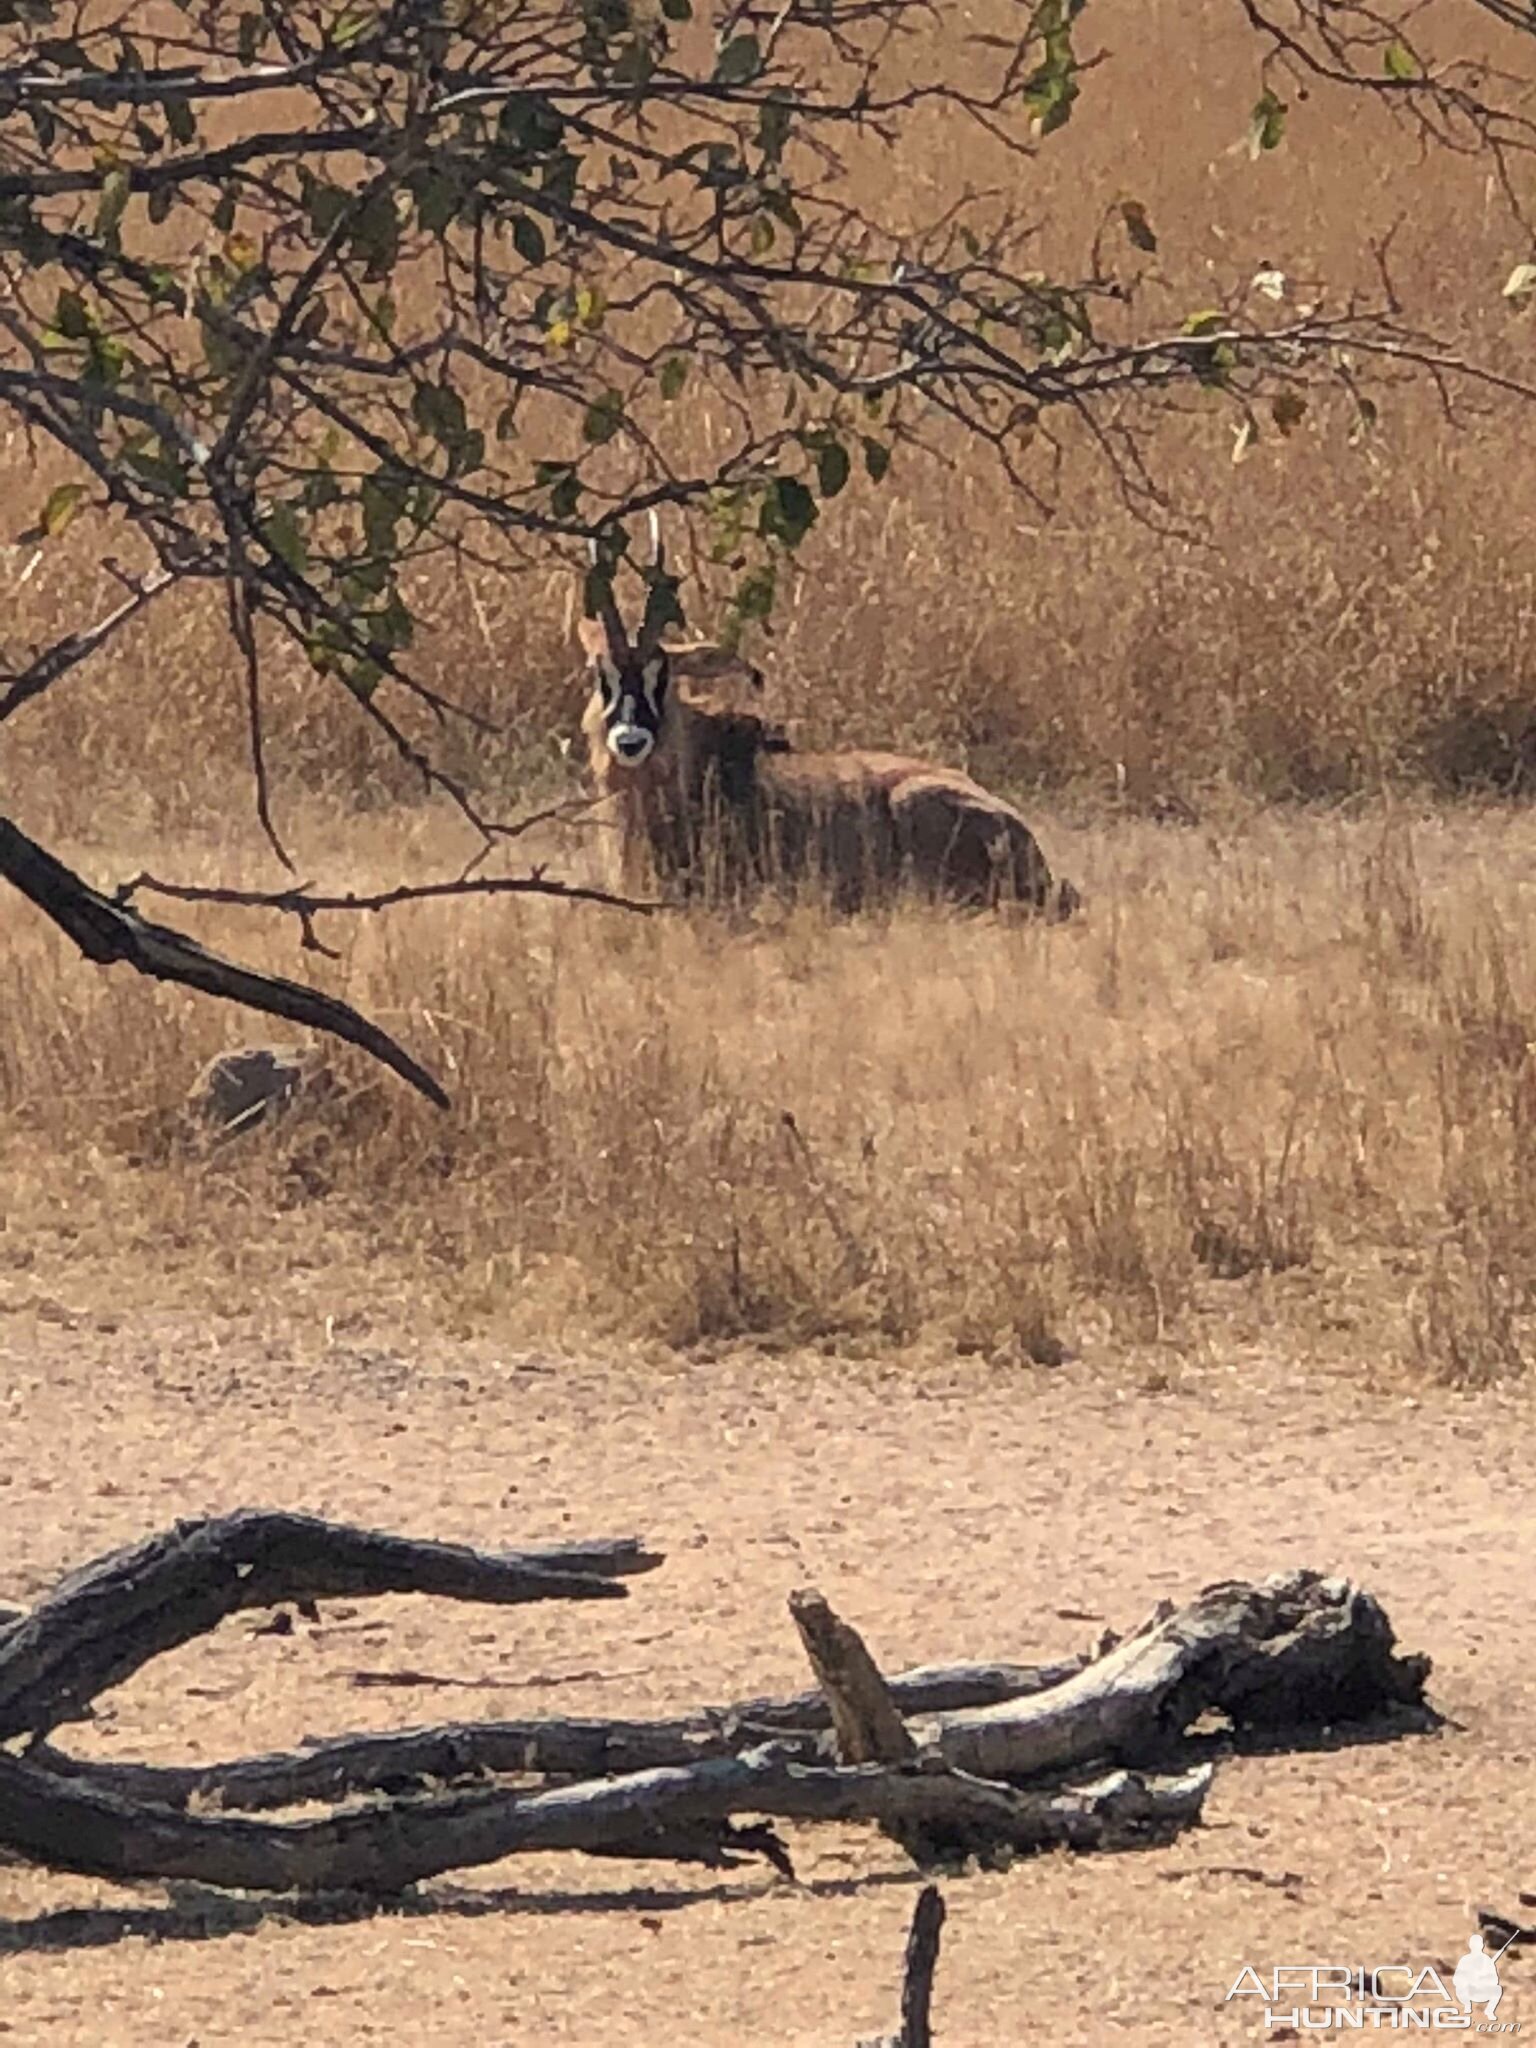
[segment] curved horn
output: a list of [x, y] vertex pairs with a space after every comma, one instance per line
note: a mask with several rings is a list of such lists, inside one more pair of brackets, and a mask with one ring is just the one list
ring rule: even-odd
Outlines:
[[647, 659], [657, 651], [663, 631], [671, 624], [683, 624], [683, 614], [677, 595], [677, 579], [667, 573], [658, 509], [653, 506], [649, 510], [648, 518], [652, 542], [652, 560], [647, 572], [648, 587], [646, 607], [635, 649], [642, 659]]
[[615, 597], [611, 579], [602, 575], [602, 555], [597, 537], [588, 540], [588, 552], [592, 567], [584, 581], [584, 615], [597, 618], [603, 628], [608, 642], [610, 654], [616, 665], [622, 665], [629, 656], [629, 641]]

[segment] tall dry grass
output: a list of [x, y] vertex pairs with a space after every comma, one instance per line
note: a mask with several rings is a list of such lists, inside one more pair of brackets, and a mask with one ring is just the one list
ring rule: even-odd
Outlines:
[[[7, 920], [14, 972], [0, 1055], [8, 1245], [30, 1255], [10, 1285], [99, 1300], [103, 1290], [250, 1307], [275, 1291], [334, 1316], [391, 1318], [408, 1299], [434, 1318], [545, 1342], [622, 1335], [684, 1345], [756, 1342], [901, 1349], [936, 1345], [1042, 1362], [1103, 1342], [1252, 1343], [1356, 1360], [1413, 1359], [1459, 1382], [1516, 1372], [1533, 1337], [1536, 969], [1522, 935], [1536, 864], [1536, 824], [1510, 811], [1449, 819], [1284, 819], [1257, 809], [1216, 835], [1126, 823], [1048, 836], [1093, 894], [1085, 924], [1050, 929], [917, 913], [832, 927], [816, 912], [765, 913], [749, 931], [699, 918], [642, 925], [617, 912], [485, 903], [449, 915], [406, 912], [360, 927], [324, 978], [431, 1055], [456, 1095], [444, 1118], [365, 1066], [345, 1068], [352, 1094], [200, 1159], [171, 1144], [167, 1111], [230, 1025], [207, 1004], [86, 969], [35, 919]], [[207, 932], [292, 970], [292, 937], [226, 916]]]
[[[1272, 433], [1234, 467], [1231, 416], [1202, 396], [1168, 417], [1123, 408], [1147, 428], [1145, 454], [1181, 534], [1161, 535], [1127, 508], [1087, 435], [1060, 420], [1065, 461], [1053, 516], [1006, 494], [985, 459], [929, 423], [930, 454], [903, 456], [882, 489], [853, 485], [801, 551], [767, 658], [780, 704], [812, 739], [890, 737], [955, 755], [1011, 790], [1070, 787], [1142, 801], [1229, 786], [1265, 798], [1327, 798], [1396, 780], [1456, 793], [1522, 791], [1536, 763], [1530, 660], [1536, 472], [1520, 460], [1531, 415], [1514, 397], [1453, 423], [1434, 389], [1404, 382], [1379, 391], [1381, 422], [1363, 439], [1348, 401], [1321, 402], [1289, 439]], [[1233, 0], [1097, 0], [1083, 31], [1105, 60], [1086, 76], [1079, 114], [1027, 166], [924, 120], [895, 153], [851, 174], [849, 194], [899, 223], [953, 203], [959, 178], [1037, 221], [1041, 268], [1076, 277], [1113, 201], [1134, 192], [1160, 235], [1129, 323], [1154, 331], [1270, 264], [1334, 308], [1354, 289], [1381, 296], [1374, 249], [1389, 240], [1391, 281], [1416, 318], [1441, 325], [1469, 355], [1520, 373], [1532, 331], [1498, 290], [1525, 241], [1477, 160], [1429, 155], [1377, 105], [1317, 88], [1294, 104], [1285, 147], [1255, 163], [1240, 145], [1258, 77], [1258, 48]], [[245, 719], [215, 592], [169, 602], [7, 732], [5, 765], [40, 828], [196, 830], [244, 762]], [[456, 767], [507, 801], [557, 785], [570, 715], [569, 568], [515, 579], [445, 570], [418, 595], [430, 619], [420, 665], [502, 726], [497, 742], [425, 729]], [[288, 651], [273, 648], [271, 717], [280, 799], [326, 792], [351, 805], [411, 802], [420, 791], [341, 690], [317, 688]], [[20, 547], [0, 555], [0, 643], [13, 650], [48, 639], [116, 590], [94, 556], [131, 540], [85, 521], [39, 559]], [[0, 450], [0, 474], [20, 509], [54, 481], [14, 427]], [[679, 532], [694, 623], [714, 624], [726, 582]], [[720, 447], [727, 425], [707, 404], [677, 407], [682, 451]]]
[[[778, 703], [812, 740], [894, 740], [944, 753], [1010, 793], [1053, 792], [1046, 849], [1091, 895], [1083, 926], [1051, 933], [916, 916], [834, 929], [806, 912], [745, 937], [714, 925], [480, 906], [360, 926], [323, 980], [388, 1020], [451, 1073], [456, 1107], [443, 1121], [369, 1074], [347, 1112], [193, 1165], [166, 1154], [163, 1121], [201, 1060], [240, 1030], [232, 1016], [83, 967], [21, 907], [7, 904], [0, 1068], [5, 1235], [18, 1287], [49, 1271], [240, 1300], [276, 1286], [355, 1316], [406, 1296], [536, 1337], [619, 1329], [669, 1340], [945, 1344], [1045, 1359], [1106, 1331], [1408, 1355], [1465, 1382], [1513, 1371], [1528, 1349], [1536, 1257], [1530, 1198], [1532, 964], [1524, 905], [1536, 834], [1513, 808], [1400, 820], [1421, 797], [1522, 793], [1536, 762], [1536, 699], [1529, 676], [1536, 472], [1517, 458], [1530, 424], [1516, 400], [1449, 422], [1432, 392], [1401, 386], [1363, 440], [1339, 404], [1233, 466], [1228, 424], [1206, 403], [1150, 423], [1146, 452], [1191, 538], [1153, 532], [1076, 440], [1049, 520], [953, 443], [899, 463], [883, 491], [854, 490], [801, 550], [769, 656]], [[1162, 240], [1145, 287], [1148, 317], [1174, 317], [1265, 262], [1341, 295], [1374, 279], [1371, 243], [1396, 228], [1390, 261], [1403, 298], [1493, 361], [1517, 365], [1530, 335], [1498, 303], [1498, 284], [1523, 249], [1477, 163], [1421, 156], [1377, 109], [1313, 93], [1279, 154], [1255, 164], [1239, 149], [1258, 64], [1231, 0], [1100, 0], [1086, 18], [1106, 51], [1071, 126], [1030, 166], [965, 158], [1038, 218], [1041, 267], [1072, 272], [1114, 198], [1140, 197]], [[191, 595], [156, 612], [5, 730], [5, 802], [105, 881], [146, 863], [189, 876], [271, 876], [243, 807], [245, 726], [216, 602]], [[509, 807], [568, 786], [560, 741], [573, 721], [567, 570], [508, 584], [475, 574], [430, 591], [421, 666], [501, 724], [496, 741], [430, 733], [448, 763]], [[440, 868], [469, 851], [341, 693], [324, 694], [276, 653], [269, 672], [277, 811], [306, 872], [344, 881]], [[111, 591], [83, 525], [45, 555], [0, 554], [5, 644], [41, 643]], [[917, 131], [881, 195], [918, 216], [955, 196], [953, 140]], [[292, 934], [209, 917], [209, 937], [295, 971]], [[0, 468], [18, 505], [50, 482], [13, 433]], [[1135, 815], [1173, 796], [1205, 827], [1159, 832]], [[693, 622], [708, 627], [719, 584], [690, 556]], [[1261, 808], [1294, 797], [1368, 802], [1303, 817]]]

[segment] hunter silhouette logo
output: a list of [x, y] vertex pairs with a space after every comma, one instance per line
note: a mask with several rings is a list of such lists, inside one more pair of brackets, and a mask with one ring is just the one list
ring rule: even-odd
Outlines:
[[1512, 1932], [1494, 1956], [1486, 1955], [1483, 1935], [1477, 1933], [1470, 1937], [1467, 1952], [1459, 1961], [1453, 1974], [1453, 1989], [1464, 2012], [1481, 2003], [1484, 2008], [1484, 2019], [1495, 2020], [1503, 1992], [1496, 1963], [1516, 1937]]
[[1254, 2017], [1270, 2032], [1350, 2030], [1455, 2031], [1487, 2035], [1520, 2034], [1521, 2022], [1498, 2018], [1503, 1992], [1497, 1963], [1521, 1932], [1516, 1928], [1492, 1954], [1487, 1952], [1483, 1933], [1473, 1933], [1447, 1982], [1435, 1964], [1417, 1965], [1405, 1962], [1281, 1964], [1264, 1973], [1246, 1964], [1225, 1996], [1227, 2002], [1244, 1997], [1262, 2002]]

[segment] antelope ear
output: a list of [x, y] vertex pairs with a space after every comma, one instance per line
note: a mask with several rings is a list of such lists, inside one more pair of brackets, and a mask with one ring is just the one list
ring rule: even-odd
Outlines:
[[609, 653], [608, 637], [604, 627], [600, 621], [584, 617], [577, 622], [577, 637], [588, 662], [595, 664]]

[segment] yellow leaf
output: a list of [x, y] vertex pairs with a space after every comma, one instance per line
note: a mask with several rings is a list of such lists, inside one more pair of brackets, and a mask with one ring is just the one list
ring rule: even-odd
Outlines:
[[40, 516], [39, 525], [44, 536], [50, 538], [62, 533], [73, 520], [85, 495], [85, 486], [77, 481], [58, 485], [49, 495]]

